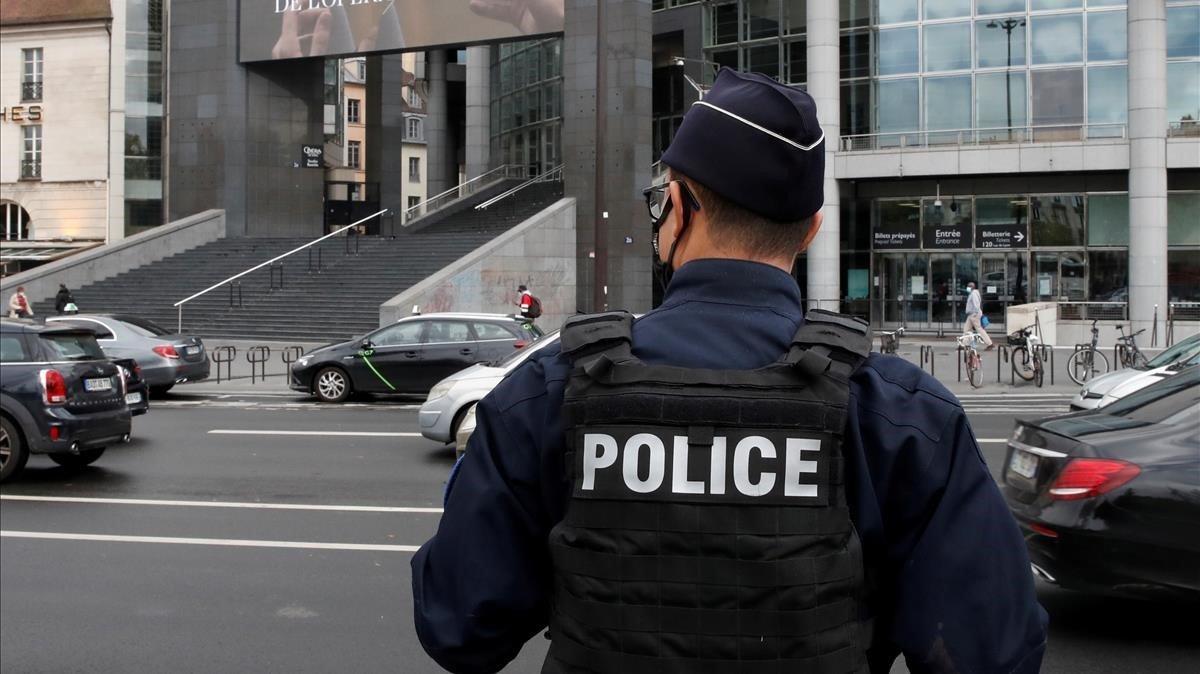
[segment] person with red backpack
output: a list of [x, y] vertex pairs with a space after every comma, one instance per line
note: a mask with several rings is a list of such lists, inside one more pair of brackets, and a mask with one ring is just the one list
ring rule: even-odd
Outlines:
[[540, 300], [531, 293], [526, 285], [518, 285], [518, 290], [520, 297], [518, 304], [521, 316], [532, 320], [541, 316], [542, 312], [542, 306]]

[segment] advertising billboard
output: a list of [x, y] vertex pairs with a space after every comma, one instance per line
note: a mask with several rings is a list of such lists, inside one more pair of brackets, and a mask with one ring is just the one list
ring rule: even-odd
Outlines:
[[376, 52], [425, 49], [440, 46], [463, 45], [557, 33], [563, 30], [564, 0], [240, 0], [240, 62], [250, 62], [321, 56], [348, 56]]

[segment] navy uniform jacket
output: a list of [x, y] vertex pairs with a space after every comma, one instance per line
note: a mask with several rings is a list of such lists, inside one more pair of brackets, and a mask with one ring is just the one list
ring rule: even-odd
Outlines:
[[[1024, 542], [985, 464], [965, 414], [955, 397], [930, 376], [902, 359], [874, 354], [852, 377], [844, 447], [849, 505], [875, 583], [876, 637], [869, 656], [874, 672], [884, 672], [901, 652], [913, 672], [1038, 672], [1045, 645], [1047, 618], [1037, 601]], [[442, 666], [454, 672], [494, 672], [513, 659], [527, 640], [547, 627], [552, 573], [547, 541], [551, 528], [562, 519], [570, 490], [563, 473], [562, 397], [571, 366], [554, 345], [513, 372], [477, 406], [477, 426], [464, 457], [451, 476], [439, 531], [412, 559], [416, 631], [425, 649]], [[703, 260], [687, 263], [676, 273], [660, 308], [635, 321], [634, 354], [644, 362], [696, 368], [752, 369], [781, 358], [802, 321], [801, 295], [793, 278], [777, 268], [744, 261]]]

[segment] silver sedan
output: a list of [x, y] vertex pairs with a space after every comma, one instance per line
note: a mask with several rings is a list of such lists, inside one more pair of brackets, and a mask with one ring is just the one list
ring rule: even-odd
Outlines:
[[544, 337], [498, 362], [477, 364], [444, 379], [433, 387], [419, 413], [421, 433], [425, 437], [438, 442], [447, 443], [455, 442], [460, 430], [465, 430], [464, 421], [477, 402], [485, 396], [511, 371], [541, 350], [558, 341], [558, 333], [554, 332]]

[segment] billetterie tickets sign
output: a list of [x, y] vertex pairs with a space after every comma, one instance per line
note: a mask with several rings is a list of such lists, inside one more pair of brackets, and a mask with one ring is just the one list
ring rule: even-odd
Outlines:
[[386, 51], [415, 50], [440, 46], [465, 45], [563, 32], [564, 0], [241, 0], [239, 61], [250, 62], [322, 56], [346, 56]]

